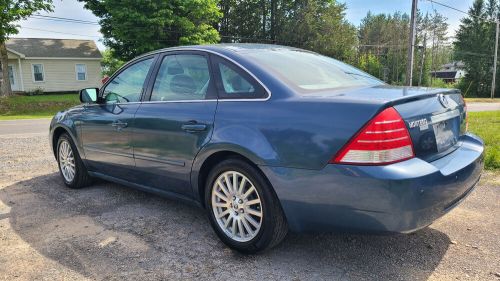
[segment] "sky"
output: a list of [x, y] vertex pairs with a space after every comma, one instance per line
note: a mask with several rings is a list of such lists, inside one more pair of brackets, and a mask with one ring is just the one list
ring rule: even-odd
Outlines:
[[[102, 35], [99, 31], [99, 25], [93, 25], [72, 23], [32, 18], [19, 22], [21, 28], [19, 34], [12, 37], [46, 38], [87, 39], [95, 40], [100, 50], [104, 50], [105, 46], [100, 42]], [[375, 13], [393, 13], [397, 11], [411, 13], [411, 0], [339, 0], [347, 5], [346, 19], [358, 27], [360, 22], [366, 15], [368, 11]], [[454, 36], [455, 32], [458, 28], [461, 18], [467, 15], [460, 12], [438, 5], [436, 2], [444, 4], [466, 12], [472, 4], [473, 0], [433, 0], [435, 4], [429, 0], [419, 0], [418, 5], [419, 9], [423, 12], [432, 12], [434, 9], [448, 18], [449, 29], [448, 36]], [[91, 12], [83, 8], [83, 3], [72, 0], [54, 0], [54, 11], [51, 13], [41, 13], [39, 14], [55, 17], [69, 18], [88, 21], [97, 22], [98, 20]]]

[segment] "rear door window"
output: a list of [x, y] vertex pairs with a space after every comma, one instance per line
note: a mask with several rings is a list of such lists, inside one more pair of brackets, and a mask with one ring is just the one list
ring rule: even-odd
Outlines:
[[190, 54], [177, 54], [173, 55], [168, 55], [164, 57], [157, 74], [152, 91], [150, 101], [171, 101], [194, 100], [202, 100], [208, 98], [211, 91], [211, 78], [208, 59], [204, 55]]

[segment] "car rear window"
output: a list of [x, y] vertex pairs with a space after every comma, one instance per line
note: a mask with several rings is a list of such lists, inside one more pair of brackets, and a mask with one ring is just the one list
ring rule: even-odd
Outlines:
[[244, 55], [264, 67], [274, 75], [287, 83], [304, 92], [351, 87], [359, 87], [385, 84], [382, 81], [354, 67], [334, 59], [314, 53], [301, 50], [287, 49], [276, 49], [274, 50], [255, 52], [250, 52]]

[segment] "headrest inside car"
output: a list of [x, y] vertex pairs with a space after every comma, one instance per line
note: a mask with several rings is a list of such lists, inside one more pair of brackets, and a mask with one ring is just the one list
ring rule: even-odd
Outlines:
[[183, 74], [184, 72], [183, 68], [179, 65], [173, 65], [175, 66], [171, 66], [167, 68], [167, 71], [168, 75], [174, 75]]

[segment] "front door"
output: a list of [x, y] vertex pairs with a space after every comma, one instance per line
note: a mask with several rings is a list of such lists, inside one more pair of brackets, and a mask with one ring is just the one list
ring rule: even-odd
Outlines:
[[19, 84], [17, 80], [17, 76], [16, 69], [14, 65], [8, 65], [8, 74], [11, 87], [12, 91], [20, 91], [20, 89]]
[[134, 154], [137, 168], [144, 174], [142, 184], [187, 196], [191, 196], [190, 179], [191, 165], [200, 148], [210, 140], [213, 129], [214, 117], [217, 105], [215, 86], [211, 77], [209, 59], [205, 54], [197, 52], [179, 52], [174, 54], [164, 55], [157, 67], [148, 92], [150, 99], [142, 103], [137, 112], [134, 124], [133, 137]]
[[152, 56], [133, 63], [122, 70], [109, 81], [100, 91], [100, 103], [84, 105], [84, 114], [82, 114], [81, 127], [82, 140], [85, 156], [90, 170], [96, 172], [126, 180], [133, 180], [133, 171], [135, 164], [131, 142], [131, 130], [134, 120], [134, 116], [139, 106], [145, 84], [154, 59]]

